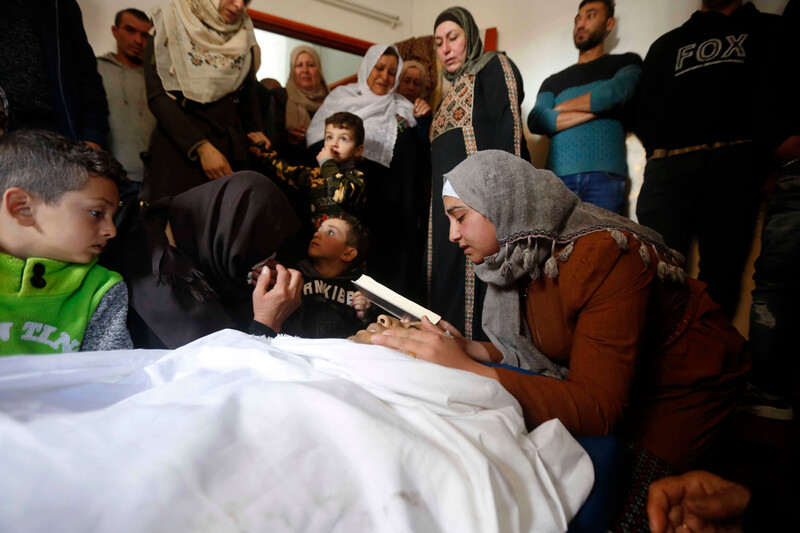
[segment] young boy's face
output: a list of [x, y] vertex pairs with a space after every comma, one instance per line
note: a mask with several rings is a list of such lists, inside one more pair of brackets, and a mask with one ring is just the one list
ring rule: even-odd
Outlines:
[[356, 141], [353, 132], [349, 129], [336, 127], [332, 124], [325, 125], [325, 138], [324, 145], [331, 150], [332, 156], [336, 164], [350, 161], [361, 155], [363, 151], [363, 145], [356, 145]]
[[346, 242], [350, 226], [344, 219], [332, 218], [322, 222], [319, 228], [314, 235], [308, 247], [308, 256], [312, 259], [334, 259], [339, 258], [344, 262], [348, 262], [355, 258], [353, 254], [355, 248], [348, 246]]
[[47, 205], [40, 199], [35, 199], [31, 206], [38, 231], [29, 251], [29, 257], [40, 257], [72, 263], [87, 263], [99, 254], [109, 239], [117, 233], [112, 219], [119, 203], [119, 194], [117, 186], [112, 180], [102, 177], [90, 177], [83, 189], [69, 192], [63, 195], [59, 203], [55, 205]]

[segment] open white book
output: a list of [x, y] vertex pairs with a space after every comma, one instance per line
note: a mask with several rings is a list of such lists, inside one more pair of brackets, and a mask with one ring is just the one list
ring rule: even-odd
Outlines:
[[412, 321], [420, 321], [423, 316], [427, 316], [433, 324], [437, 324], [441, 318], [439, 315], [408, 299], [385, 286], [366, 275], [362, 275], [357, 279], [352, 282], [368, 300], [378, 306], [400, 319], [407, 318]]

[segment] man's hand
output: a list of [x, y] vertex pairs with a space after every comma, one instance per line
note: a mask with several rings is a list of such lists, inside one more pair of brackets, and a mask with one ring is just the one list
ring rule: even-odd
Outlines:
[[750, 493], [747, 488], [705, 471], [691, 471], [683, 475], [670, 477], [659, 480], [650, 485], [647, 504], [647, 510], [652, 533], [683, 533], [742, 532], [740, 518], [750, 502]]
[[561, 103], [555, 106], [553, 110], [560, 111], [572, 111], [588, 113], [592, 113], [591, 104], [591, 92], [589, 92]]
[[589, 113], [573, 111], [563, 111], [556, 117], [556, 130], [560, 132], [596, 119], [596, 115]]
[[253, 304], [254, 320], [266, 325], [273, 329], [276, 333], [280, 332], [283, 322], [300, 306], [303, 281], [301, 273], [293, 269], [287, 269], [278, 263], [275, 268], [278, 274], [273, 287], [268, 289], [272, 276], [269, 267], [265, 266], [258, 278], [253, 294]]
[[215, 147], [209, 142], [205, 142], [199, 146], [196, 150], [200, 160], [203, 170], [208, 178], [214, 180], [230, 174], [233, 172], [226, 157]]

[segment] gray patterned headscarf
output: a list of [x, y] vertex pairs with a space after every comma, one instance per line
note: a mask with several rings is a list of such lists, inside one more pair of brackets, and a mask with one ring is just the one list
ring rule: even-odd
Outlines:
[[[653, 253], [658, 261], [658, 278], [685, 283], [685, 273], [679, 266], [684, 260], [681, 254], [668, 248], [659, 234], [626, 218], [582, 201], [568, 189], [556, 175], [549, 171], [537, 169], [526, 161], [504, 151], [489, 150], [479, 152], [463, 161], [445, 176], [460, 200], [488, 218], [495, 226], [500, 250], [475, 267], [475, 273], [480, 279], [489, 284], [483, 307], [483, 329], [504, 355], [503, 363], [559, 377], [565, 377], [567, 372], [541, 353], [532, 342], [521, 312], [518, 285], [539, 278], [542, 273], [549, 278], [558, 277], [558, 263], [567, 261], [578, 238], [591, 233], [608, 231], [622, 250], [628, 250], [628, 239], [623, 231], [634, 234], [640, 243], [639, 252], [643, 262], [649, 267]], [[567, 245], [556, 254], [555, 245]]]

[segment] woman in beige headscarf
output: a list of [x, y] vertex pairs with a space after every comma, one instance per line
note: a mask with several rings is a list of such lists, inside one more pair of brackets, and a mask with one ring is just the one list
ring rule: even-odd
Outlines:
[[289, 161], [298, 164], [307, 162], [313, 164], [314, 154], [306, 154], [305, 132], [315, 113], [322, 104], [329, 92], [323, 73], [320, 58], [316, 50], [310, 46], [300, 45], [292, 50], [290, 58], [291, 69], [285, 89], [276, 89], [272, 91], [274, 97], [275, 135], [274, 143], [276, 151]]
[[426, 100], [428, 91], [428, 77], [427, 68], [421, 63], [415, 60], [407, 60], [403, 62], [403, 67], [399, 77], [400, 81], [398, 87], [397, 92], [408, 100], [414, 105], [419, 99]]
[[178, 194], [198, 185], [248, 167], [248, 147], [250, 143], [265, 142], [255, 90], [259, 53], [252, 22], [245, 10], [250, 0], [167, 0], [153, 11], [155, 34], [146, 47], [144, 63], [148, 105], [159, 123], [151, 139], [150, 149], [151, 165], [145, 177], [142, 197], [151, 200]]

